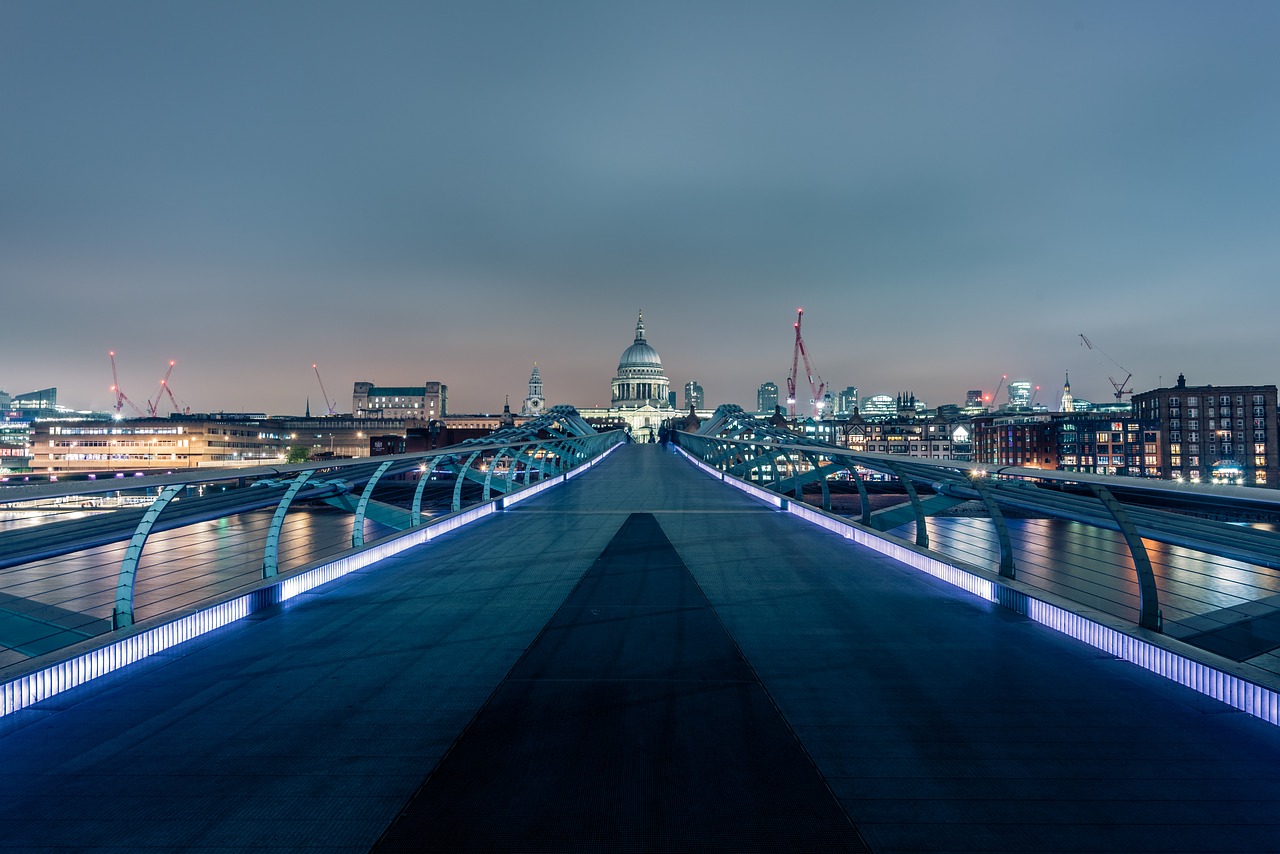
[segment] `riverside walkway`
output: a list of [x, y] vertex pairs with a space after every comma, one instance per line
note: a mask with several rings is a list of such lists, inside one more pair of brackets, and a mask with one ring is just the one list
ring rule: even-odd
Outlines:
[[1275, 851], [1280, 844], [1280, 731], [728, 489], [663, 447], [627, 445], [583, 475], [507, 511], [0, 721], [0, 849], [19, 850], [397, 850], [1052, 851]]

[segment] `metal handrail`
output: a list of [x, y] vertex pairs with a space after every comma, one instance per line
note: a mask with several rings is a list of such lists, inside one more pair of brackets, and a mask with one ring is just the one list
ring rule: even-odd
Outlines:
[[[1163, 625], [1154, 575], [1143, 537], [1265, 567], [1280, 568], [1280, 534], [1183, 515], [1125, 501], [1129, 499], [1195, 501], [1212, 508], [1280, 511], [1280, 494], [1248, 487], [1154, 482], [1136, 478], [1064, 472], [849, 450], [805, 437], [793, 437], [746, 416], [724, 422], [733, 436], [672, 431], [673, 440], [717, 470], [752, 480], [752, 473], [785, 456], [791, 465], [803, 459], [809, 469], [779, 480], [775, 467], [771, 477], [755, 478], [760, 485], [778, 492], [798, 491], [804, 482], [824, 480], [832, 465], [842, 465], [853, 474], [862, 502], [862, 526], [871, 522], [867, 492], [858, 468], [889, 474], [901, 481], [916, 516], [916, 544], [927, 548], [923, 506], [913, 484], [923, 484], [957, 498], [981, 500], [986, 506], [995, 526], [1000, 549], [998, 573], [1012, 578], [1015, 562], [1000, 506], [1005, 505], [1121, 532], [1132, 558], [1139, 594], [1139, 625], [1159, 632]], [[829, 503], [824, 482], [824, 508]]]

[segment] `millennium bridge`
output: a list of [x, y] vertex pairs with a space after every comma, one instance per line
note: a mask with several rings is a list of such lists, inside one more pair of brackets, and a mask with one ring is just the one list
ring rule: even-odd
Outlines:
[[0, 501], [0, 845], [6, 850], [304, 850], [1125, 851], [1273, 851], [1280, 836], [1280, 536], [1268, 523], [1280, 505], [1265, 489], [1177, 484], [859, 453], [804, 439], [726, 406], [694, 431], [670, 430], [663, 445], [631, 445], [621, 432], [595, 433], [571, 408], [557, 407], [533, 422], [459, 445], [399, 456], [4, 487]]

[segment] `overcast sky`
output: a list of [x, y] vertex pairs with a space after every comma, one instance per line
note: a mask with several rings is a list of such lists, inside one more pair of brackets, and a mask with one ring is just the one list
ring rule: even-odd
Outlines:
[[1136, 391], [1171, 384], [1180, 371], [1193, 383], [1276, 383], [1280, 280], [1280, 2], [641, 2], [73, 2], [0, 0], [0, 388], [12, 393], [53, 385], [67, 406], [110, 408], [108, 349], [116, 350], [125, 393], [142, 406], [173, 358], [172, 390], [193, 409], [287, 413], [324, 409], [312, 362], [344, 412], [356, 379], [391, 385], [448, 382], [451, 412], [493, 411], [522, 398], [535, 360], [551, 403], [605, 406], [618, 356], [631, 340], [638, 308], [674, 388], [699, 379], [710, 403], [753, 404], [760, 382], [786, 383], [798, 305], [815, 370], [836, 390], [855, 383], [864, 394], [912, 390], [932, 404], [962, 401], [967, 388], [993, 389], [1003, 373], [1045, 386], [1040, 401], [1055, 401], [1068, 369], [1076, 396], [1106, 400], [1118, 365], [1081, 346], [1079, 332], [1133, 373]]

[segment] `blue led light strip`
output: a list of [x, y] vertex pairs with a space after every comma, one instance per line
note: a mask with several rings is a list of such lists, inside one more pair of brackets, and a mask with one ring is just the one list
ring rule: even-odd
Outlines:
[[989, 579], [894, 537], [855, 526], [852, 522], [782, 498], [776, 493], [769, 492], [709, 466], [685, 450], [676, 448], [685, 458], [707, 474], [787, 512], [983, 598], [1009, 608], [1045, 626], [1270, 723], [1280, 726], [1280, 692], [1240, 675], [1073, 612], [995, 580]]
[[512, 494], [439, 519], [428, 525], [415, 527], [383, 541], [310, 568], [240, 596], [106, 642], [106, 644], [0, 683], [0, 718], [245, 617], [251, 613], [289, 599], [488, 516], [561, 483], [598, 463], [620, 445], [615, 444], [599, 455], [568, 472], [531, 485]]

